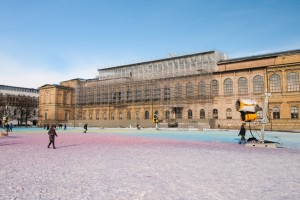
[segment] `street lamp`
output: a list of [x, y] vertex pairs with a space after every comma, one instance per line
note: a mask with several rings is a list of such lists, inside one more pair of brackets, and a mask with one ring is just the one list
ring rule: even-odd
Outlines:
[[272, 110], [274, 109], [270, 108], [269, 111], [270, 112], [269, 119], [271, 127], [270, 126], [272, 132]]

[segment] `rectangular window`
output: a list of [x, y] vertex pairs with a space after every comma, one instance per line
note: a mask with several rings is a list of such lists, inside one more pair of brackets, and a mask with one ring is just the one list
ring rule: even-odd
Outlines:
[[96, 120], [99, 120], [99, 111], [97, 111], [96, 114]]
[[82, 119], [85, 120], [86, 120], [86, 111], [83, 111], [82, 115]]
[[91, 110], [89, 113], [89, 120], [92, 120], [93, 118], [93, 112]]

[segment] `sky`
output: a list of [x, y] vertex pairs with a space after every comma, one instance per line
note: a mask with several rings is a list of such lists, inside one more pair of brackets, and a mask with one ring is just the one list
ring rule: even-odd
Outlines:
[[235, 58], [291, 50], [300, 49], [300, 0], [292, 0], [201, 0], [82, 0], [0, 0], [0, 84], [20, 87], [37, 88], [46, 84], [58, 84], [63, 81], [78, 78], [88, 79], [95, 78], [98, 74], [97, 69], [166, 58], [171, 54], [177, 56], [214, 50], [227, 54], [228, 58]]

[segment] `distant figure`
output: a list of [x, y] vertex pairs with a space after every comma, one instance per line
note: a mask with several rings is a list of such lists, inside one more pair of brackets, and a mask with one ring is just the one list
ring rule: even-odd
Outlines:
[[5, 127], [8, 134], [9, 131], [9, 124], [7, 124], [9, 123], [5, 124]]
[[137, 124], [137, 129], [140, 130], [140, 126], [141, 125]]
[[87, 128], [88, 124], [85, 124], [84, 127], [84, 133], [88, 132], [87, 131]]
[[53, 145], [53, 149], [57, 149], [55, 147], [55, 136], [58, 137], [57, 133], [56, 132], [55, 127], [53, 124], [52, 126], [48, 132], [49, 137], [49, 141], [50, 141], [48, 145], [48, 148], [50, 148], [51, 143]]
[[50, 126], [49, 128], [49, 124], [47, 124], [47, 130], [49, 130]]
[[44, 129], [46, 129], [46, 124], [44, 124]]
[[242, 126], [241, 124], [241, 128], [238, 136], [242, 136], [241, 137], [239, 144], [241, 144], [243, 142], [245, 145], [246, 141], [245, 137], [246, 133], [246, 130], [243, 124]]
[[67, 128], [66, 124], [64, 124], [64, 130], [68, 129]]
[[11, 132], [12, 132], [13, 124], [11, 122], [9, 127], [10, 131]]
[[9, 124], [4, 124], [3, 127], [5, 129], [8, 135], [9, 129]]

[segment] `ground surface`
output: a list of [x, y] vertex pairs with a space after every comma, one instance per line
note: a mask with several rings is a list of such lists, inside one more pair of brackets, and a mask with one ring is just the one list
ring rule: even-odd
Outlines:
[[205, 132], [180, 130], [176, 131], [167, 131], [124, 129], [89, 129], [87, 134], [82, 133], [82, 129], [57, 130], [58, 136], [56, 140], [56, 149], [47, 149], [48, 139], [47, 130], [34, 128], [28, 129], [16, 129], [7, 137], [0, 138], [0, 199], [70, 199], [74, 200], [89, 199], [208, 199], [300, 199], [300, 134], [282, 133], [268, 133], [267, 138], [279, 141], [284, 148], [272, 149], [252, 148], [237, 144], [239, 139], [237, 135], [238, 131], [209, 131]]

